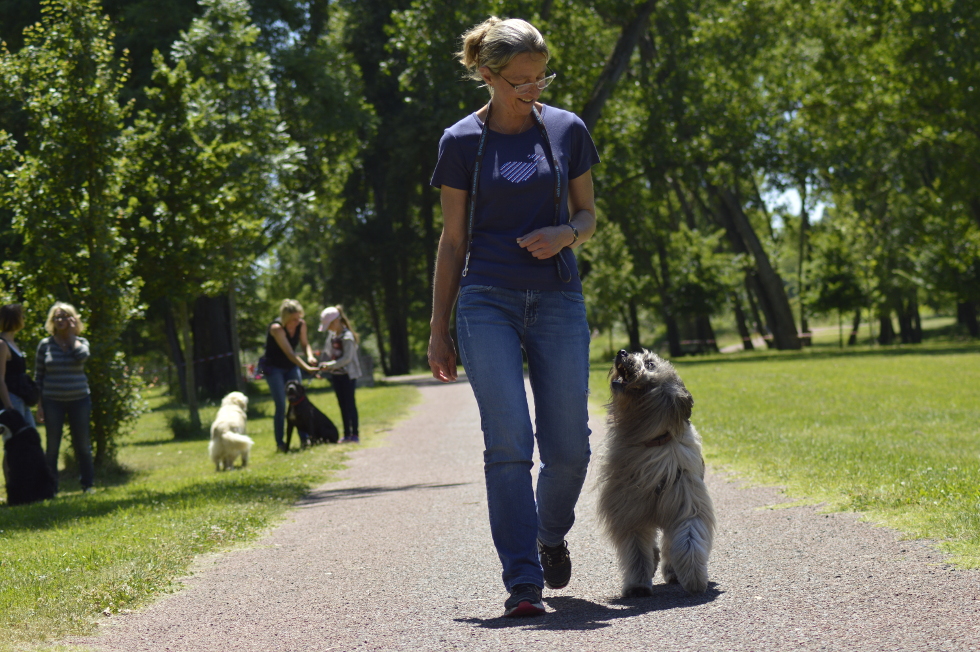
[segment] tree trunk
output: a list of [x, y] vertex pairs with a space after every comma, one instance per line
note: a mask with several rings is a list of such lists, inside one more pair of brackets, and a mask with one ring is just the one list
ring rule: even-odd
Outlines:
[[976, 302], [959, 302], [957, 305], [957, 322], [965, 327], [969, 333], [971, 337], [975, 338], [980, 337], [980, 323], [978, 323], [977, 306]]
[[887, 308], [882, 307], [879, 316], [879, 331], [878, 340], [879, 344], [886, 345], [892, 344], [895, 339], [895, 333], [892, 322], [890, 312]]
[[765, 337], [768, 348], [778, 348], [774, 334], [776, 327], [776, 318], [770, 301], [768, 296], [764, 291], [758, 279], [757, 273], [754, 270], [749, 277], [749, 285], [753, 293], [757, 298], [766, 321], [766, 333]]
[[698, 352], [718, 353], [718, 349], [714, 331], [710, 321], [710, 316], [702, 314], [695, 317], [695, 332], [698, 343]]
[[762, 319], [758, 305], [753, 290], [757, 286], [754, 282], [754, 278], [751, 272], [746, 272], [744, 284], [745, 285], [746, 293], [756, 330], [763, 339], [768, 349], [773, 347], [771, 331]]
[[551, 13], [553, 5], [553, 0], [543, 0], [540, 12], [540, 17], [542, 21], [549, 21], [551, 17]]
[[177, 394], [180, 398], [186, 396], [186, 392], [187, 384], [186, 379], [185, 360], [179, 339], [178, 331], [174, 316], [174, 307], [171, 302], [167, 299], [164, 311], [164, 321], [165, 331], [171, 354], [173, 364], [176, 369], [179, 385]]
[[230, 337], [231, 349], [233, 353], [234, 372], [236, 381], [235, 385], [238, 391], [245, 392], [245, 381], [240, 358], [241, 350], [238, 326], [237, 313], [236, 284], [233, 282], [228, 291], [228, 300]]
[[385, 376], [391, 375], [386, 352], [382, 327], [380, 321], [379, 312], [377, 308], [375, 295], [372, 291], [368, 297], [368, 303], [370, 315], [376, 338], [382, 370]]
[[687, 224], [690, 230], [696, 230], [697, 223], [694, 211], [679, 181], [673, 177], [667, 177], [667, 180], [677, 197]]
[[856, 309], [852, 325], [852, 330], [849, 336], [848, 342], [848, 346], [852, 346], [857, 344], [859, 331], [861, 320], [861, 308]]
[[177, 305], [177, 322], [183, 345], [183, 350], [191, 353], [187, 357], [184, 367], [186, 375], [186, 386], [185, 401], [188, 407], [192, 431], [197, 432], [200, 428], [200, 417], [199, 413], [194, 368], [194, 362], [192, 358], [194, 349], [187, 300], [178, 300]]
[[808, 327], [805, 300], [805, 284], [804, 273], [808, 250], [807, 242], [810, 225], [809, 215], [806, 206], [807, 196], [805, 178], [801, 184], [800, 193], [801, 199], [800, 226], [798, 250], [797, 288], [799, 303], [801, 345], [808, 346], [812, 343]]
[[731, 296], [737, 328], [743, 343], [743, 350], [749, 351], [754, 350], [754, 346], [750, 332], [746, 324], [746, 318], [742, 308], [739, 296], [737, 292], [732, 292]]
[[657, 0], [647, 0], [637, 6], [635, 16], [623, 26], [621, 33], [614, 48], [601, 73], [589, 99], [582, 110], [581, 117], [587, 128], [592, 131], [597, 123], [604, 105], [611, 95], [617, 83], [628, 67], [630, 59], [642, 34], [646, 30], [650, 16], [656, 8]]
[[756, 274], [761, 292], [760, 299], [764, 298], [764, 309], [767, 302], [771, 310], [773, 320], [771, 326], [776, 348], [782, 350], [799, 350], [801, 346], [792, 313], [782, 280], [771, 264], [767, 254], [750, 223], [734, 193], [726, 188], [713, 188], [721, 200], [722, 212], [726, 212], [738, 235], [755, 260]]
[[917, 344], [922, 342], [923, 334], [922, 332], [921, 319], [917, 297], [918, 297], [918, 293], [916, 289], [913, 289], [910, 301], [911, 305], [910, 308], [912, 319], [911, 318], [912, 332], [912, 341]]
[[669, 353], [671, 357], [680, 357], [684, 355], [681, 343], [681, 337], [671, 295], [672, 282], [670, 274], [666, 244], [663, 237], [658, 237], [656, 242], [660, 272], [660, 290], [663, 319], [666, 327]]

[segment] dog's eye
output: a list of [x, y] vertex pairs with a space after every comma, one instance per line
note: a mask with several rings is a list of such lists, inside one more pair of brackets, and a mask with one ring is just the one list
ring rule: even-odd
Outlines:
[[646, 369], [651, 371], [655, 369], [656, 367], [655, 363], [651, 361], [647, 361], [645, 364]]

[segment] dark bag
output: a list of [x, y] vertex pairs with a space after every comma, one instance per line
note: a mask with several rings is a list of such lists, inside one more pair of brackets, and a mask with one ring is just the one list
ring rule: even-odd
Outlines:
[[38, 386], [31, 376], [25, 372], [19, 376], [12, 378], [8, 381], [8, 390], [18, 396], [24, 403], [27, 407], [34, 407], [38, 405], [40, 398], [40, 391]]
[[4, 452], [3, 467], [7, 497], [7, 504], [11, 506], [51, 498], [58, 492], [56, 479], [46, 462], [39, 435], [36, 429], [29, 426], [21, 415], [15, 410], [0, 410], [0, 439], [2, 439]]

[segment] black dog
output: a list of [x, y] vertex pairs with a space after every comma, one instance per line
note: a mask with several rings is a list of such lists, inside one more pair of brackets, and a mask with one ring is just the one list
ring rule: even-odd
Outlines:
[[28, 426], [22, 415], [13, 409], [0, 410], [0, 433], [2, 437], [4, 449], [3, 470], [5, 478], [8, 505], [25, 504], [54, 497], [57, 491], [56, 481], [46, 462], [39, 435], [36, 429]]
[[337, 443], [339, 436], [338, 430], [334, 423], [308, 400], [302, 383], [295, 380], [289, 380], [285, 387], [287, 400], [289, 404], [286, 417], [287, 427], [285, 438], [285, 446], [288, 451], [294, 427], [308, 434], [310, 444], [315, 444], [328, 442]]

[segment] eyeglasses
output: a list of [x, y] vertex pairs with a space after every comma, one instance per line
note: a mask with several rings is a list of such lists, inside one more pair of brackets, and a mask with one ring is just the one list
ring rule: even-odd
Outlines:
[[513, 87], [517, 95], [524, 95], [530, 92], [534, 86], [541, 90], [543, 90], [553, 82], [557, 75], [549, 66], [547, 70], [550, 74], [542, 79], [535, 82], [520, 84], [514, 84], [498, 73], [497, 74], [506, 82]]

